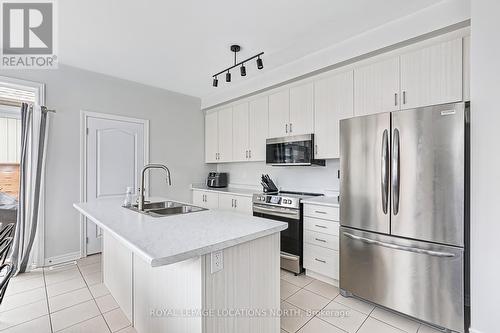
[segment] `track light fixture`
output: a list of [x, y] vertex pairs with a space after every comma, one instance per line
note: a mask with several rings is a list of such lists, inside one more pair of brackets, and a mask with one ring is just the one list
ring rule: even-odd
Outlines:
[[242, 48], [238, 45], [231, 45], [230, 49], [234, 54], [234, 65], [223, 70], [213, 75], [213, 87], [218, 87], [218, 81], [217, 76], [222, 74], [226, 71], [225, 80], [227, 82], [231, 82], [231, 75], [230, 70], [239, 66], [240, 66], [240, 72], [241, 76], [246, 76], [246, 70], [245, 63], [253, 59], [257, 58], [257, 67], [259, 70], [263, 69], [263, 62], [260, 57], [265, 53], [261, 52], [257, 54], [238, 63], [237, 62], [237, 54]]
[[257, 67], [259, 70], [263, 69], [263, 62], [261, 58], [259, 57], [261, 56], [259, 56], [256, 62], [257, 63]]

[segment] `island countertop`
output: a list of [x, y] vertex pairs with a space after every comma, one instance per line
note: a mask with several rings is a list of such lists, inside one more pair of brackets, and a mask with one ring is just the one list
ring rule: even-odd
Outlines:
[[[245, 214], [219, 210], [209, 210], [163, 217], [153, 217], [121, 207], [122, 199], [110, 198], [87, 203], [77, 203], [73, 205], [77, 210], [101, 228], [110, 233], [135, 253], [141, 256], [153, 267], [171, 264], [249, 241], [276, 233], [287, 228], [287, 223], [250, 216]], [[152, 201], [164, 201], [168, 199], [152, 198]]]

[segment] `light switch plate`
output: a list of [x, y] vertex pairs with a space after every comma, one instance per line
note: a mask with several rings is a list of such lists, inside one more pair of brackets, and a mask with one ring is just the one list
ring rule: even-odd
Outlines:
[[220, 251], [211, 252], [211, 272], [212, 274], [217, 272], [223, 269], [223, 252], [222, 250], [218, 250]]

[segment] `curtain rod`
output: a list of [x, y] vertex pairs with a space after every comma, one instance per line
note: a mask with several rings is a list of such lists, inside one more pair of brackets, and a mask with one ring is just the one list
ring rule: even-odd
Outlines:
[[[0, 105], [4, 105], [8, 106], [19, 107], [21, 106], [23, 102], [16, 100], [12, 99], [0, 98]], [[45, 106], [41, 106], [42, 111], [54, 113], [56, 113], [56, 110], [50, 109], [49, 109]]]

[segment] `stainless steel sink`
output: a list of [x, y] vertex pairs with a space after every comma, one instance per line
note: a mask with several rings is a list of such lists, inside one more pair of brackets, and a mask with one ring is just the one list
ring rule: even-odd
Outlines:
[[144, 210], [140, 211], [137, 204], [135, 204], [130, 207], [125, 207], [133, 211], [144, 214], [149, 215], [153, 217], [159, 217], [175, 215], [202, 211], [207, 209], [200, 207], [182, 203], [173, 201], [165, 201], [161, 202], [156, 202], [144, 203]]

